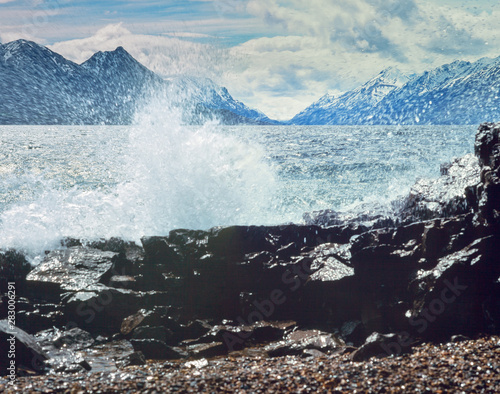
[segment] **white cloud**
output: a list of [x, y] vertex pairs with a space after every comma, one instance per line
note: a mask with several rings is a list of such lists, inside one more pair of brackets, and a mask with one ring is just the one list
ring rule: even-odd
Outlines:
[[277, 1], [273, 0], [250, 0], [246, 9], [265, 23], [282, 31], [282, 35], [251, 40], [232, 49], [232, 53], [246, 60], [234, 72], [231, 92], [247, 103], [260, 109], [272, 117], [285, 119], [291, 117], [325, 93], [349, 90], [363, 83], [386, 67], [395, 66], [407, 72], [420, 72], [457, 59], [475, 60], [483, 56], [500, 56], [500, 31], [497, 27], [500, 11], [498, 6], [490, 12], [474, 13], [464, 7], [437, 6], [433, 3], [422, 0], [340, 0], [333, 2], [329, 0], [318, 0], [306, 3], [300, 0]]

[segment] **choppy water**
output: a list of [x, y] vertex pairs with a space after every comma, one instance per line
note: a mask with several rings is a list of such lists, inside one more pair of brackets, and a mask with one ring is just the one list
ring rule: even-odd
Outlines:
[[162, 235], [174, 228], [207, 228], [218, 225], [243, 224], [276, 224], [301, 221], [303, 212], [321, 209], [342, 209], [363, 201], [389, 201], [406, 192], [418, 177], [438, 177], [440, 164], [472, 151], [476, 127], [462, 126], [247, 126], [223, 127], [209, 124], [202, 127], [184, 127], [175, 122], [157, 120], [141, 122], [133, 127], [78, 126], [0, 126], [0, 247], [15, 247], [35, 254], [57, 245], [62, 237], [92, 238], [118, 236], [137, 241], [143, 235]]

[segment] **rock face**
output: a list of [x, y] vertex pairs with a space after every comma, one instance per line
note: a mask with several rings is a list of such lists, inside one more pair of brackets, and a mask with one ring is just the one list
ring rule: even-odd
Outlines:
[[[419, 182], [400, 217], [383, 224], [380, 220], [360, 222], [345, 220], [335, 213], [329, 216], [333, 221], [324, 225], [234, 226], [201, 231], [174, 230], [166, 236], [144, 237], [141, 246], [114, 239], [83, 246], [78, 240], [67, 240], [65, 249], [49, 252], [43, 262], [27, 275], [25, 298], [16, 298], [16, 323], [37, 338], [48, 359], [45, 364], [54, 370], [73, 371], [95, 368], [115, 368], [132, 363], [142, 363], [144, 358], [169, 359], [216, 357], [237, 352], [265, 357], [292, 354], [320, 358], [326, 353], [348, 351], [350, 345], [361, 346], [351, 357], [356, 362], [370, 357], [408, 352], [419, 341], [447, 340], [458, 335], [474, 336], [483, 333], [500, 333], [500, 125], [482, 124], [476, 138], [476, 158], [469, 156], [455, 161], [444, 168], [442, 177], [431, 182]], [[19, 279], [26, 275], [21, 257], [13, 252], [2, 263], [2, 270]], [[9, 300], [4, 296], [0, 317], [7, 318]], [[37, 347], [32, 339], [26, 346]]]

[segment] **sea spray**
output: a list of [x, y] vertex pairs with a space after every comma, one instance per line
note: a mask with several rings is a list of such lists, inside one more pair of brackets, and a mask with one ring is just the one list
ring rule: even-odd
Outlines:
[[[138, 242], [143, 235], [163, 235], [175, 228], [205, 229], [215, 226], [233, 224], [254, 224], [267, 216], [274, 189], [274, 173], [264, 158], [262, 149], [255, 144], [244, 143], [236, 137], [220, 133], [217, 123], [212, 121], [200, 126], [183, 126], [181, 110], [169, 106], [169, 101], [153, 100], [137, 115], [135, 125], [125, 129], [123, 137], [129, 140], [120, 151], [109, 152], [109, 156], [122, 155], [120, 160], [113, 159], [109, 162], [122, 167], [108, 169], [117, 179], [104, 181], [93, 188], [82, 184], [69, 185], [48, 177], [46, 173], [32, 170], [22, 173], [24, 196], [5, 203], [0, 216], [0, 247], [23, 250], [36, 261], [43, 251], [60, 247], [60, 240], [66, 237], [91, 240], [99, 238], [119, 237]], [[71, 177], [78, 178], [78, 174], [71, 173]], [[60, 170], [75, 171], [68, 168]]]

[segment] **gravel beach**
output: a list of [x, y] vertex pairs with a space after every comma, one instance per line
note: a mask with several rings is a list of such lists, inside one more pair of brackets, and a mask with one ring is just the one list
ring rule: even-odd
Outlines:
[[179, 362], [150, 362], [145, 366], [138, 367], [130, 366], [114, 372], [19, 377], [14, 386], [6, 384], [6, 379], [0, 381], [0, 392], [12, 393], [118, 393], [209, 392], [267, 393], [278, 392], [293, 392], [308, 393], [325, 392], [382, 393], [408, 392], [457, 393], [489, 393], [500, 392], [500, 337], [494, 336], [470, 340], [437, 344], [424, 344], [414, 347], [412, 353], [397, 357], [373, 358], [365, 362], [351, 362], [349, 353], [322, 355], [318, 353], [310, 357], [291, 356], [271, 358], [251, 355], [252, 349], [246, 355], [234, 353], [224, 358]]

